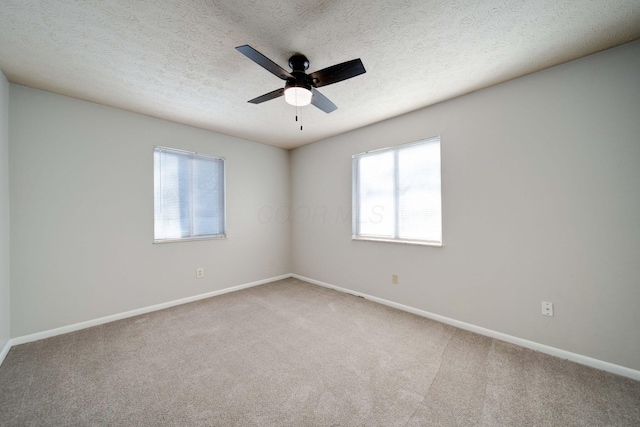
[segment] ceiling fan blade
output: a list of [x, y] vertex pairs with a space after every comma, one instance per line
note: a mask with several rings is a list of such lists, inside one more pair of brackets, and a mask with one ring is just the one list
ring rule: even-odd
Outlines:
[[360, 59], [356, 59], [349, 61], [326, 68], [309, 74], [315, 87], [319, 87], [328, 85], [342, 81], [356, 76], [365, 73], [366, 71]]
[[284, 88], [280, 88], [268, 93], [248, 101], [250, 103], [257, 104], [273, 99], [283, 96], [284, 92]]
[[311, 87], [313, 95], [312, 97], [311, 104], [318, 108], [326, 113], [330, 113], [336, 110], [337, 106], [325, 96], [313, 87]]
[[242, 46], [236, 47], [237, 50], [253, 61], [267, 70], [281, 79], [284, 80], [295, 78], [291, 74], [262, 54], [248, 45], [244, 45]]

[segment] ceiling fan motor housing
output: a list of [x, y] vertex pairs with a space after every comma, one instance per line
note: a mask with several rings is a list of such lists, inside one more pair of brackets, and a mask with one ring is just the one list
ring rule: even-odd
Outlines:
[[291, 79], [287, 79], [287, 82], [285, 86], [285, 90], [291, 87], [298, 87], [306, 89], [311, 91], [311, 82], [308, 76], [305, 72], [309, 66], [309, 62], [305, 55], [297, 54], [290, 57], [289, 61], [289, 65], [292, 70], [291, 75], [295, 78]]

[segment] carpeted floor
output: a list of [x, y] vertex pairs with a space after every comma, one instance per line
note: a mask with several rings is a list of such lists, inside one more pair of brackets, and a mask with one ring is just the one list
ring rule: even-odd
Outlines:
[[553, 426], [640, 426], [640, 382], [593, 369], [459, 329], [355, 297], [291, 279], [276, 282], [11, 348], [0, 370], [0, 425], [84, 426], [95, 425], [124, 426], [228, 426], [450, 426]]

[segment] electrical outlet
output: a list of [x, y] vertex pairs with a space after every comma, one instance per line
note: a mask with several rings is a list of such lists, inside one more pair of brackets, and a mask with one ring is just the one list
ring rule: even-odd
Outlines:
[[204, 269], [202, 268], [197, 268], [196, 271], [196, 278], [199, 279], [204, 277]]
[[398, 276], [397, 274], [392, 274], [391, 276], [391, 280], [392, 284], [396, 284], [397, 285], [399, 283]]
[[553, 307], [553, 303], [551, 302], [547, 302], [543, 301], [542, 304], [542, 315], [553, 317], [554, 315]]

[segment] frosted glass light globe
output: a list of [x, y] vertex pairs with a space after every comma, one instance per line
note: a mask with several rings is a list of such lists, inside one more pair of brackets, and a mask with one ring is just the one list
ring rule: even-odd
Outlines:
[[288, 87], [284, 92], [285, 101], [289, 104], [295, 106], [305, 106], [310, 104], [312, 99], [312, 92], [306, 88], [300, 87]]

